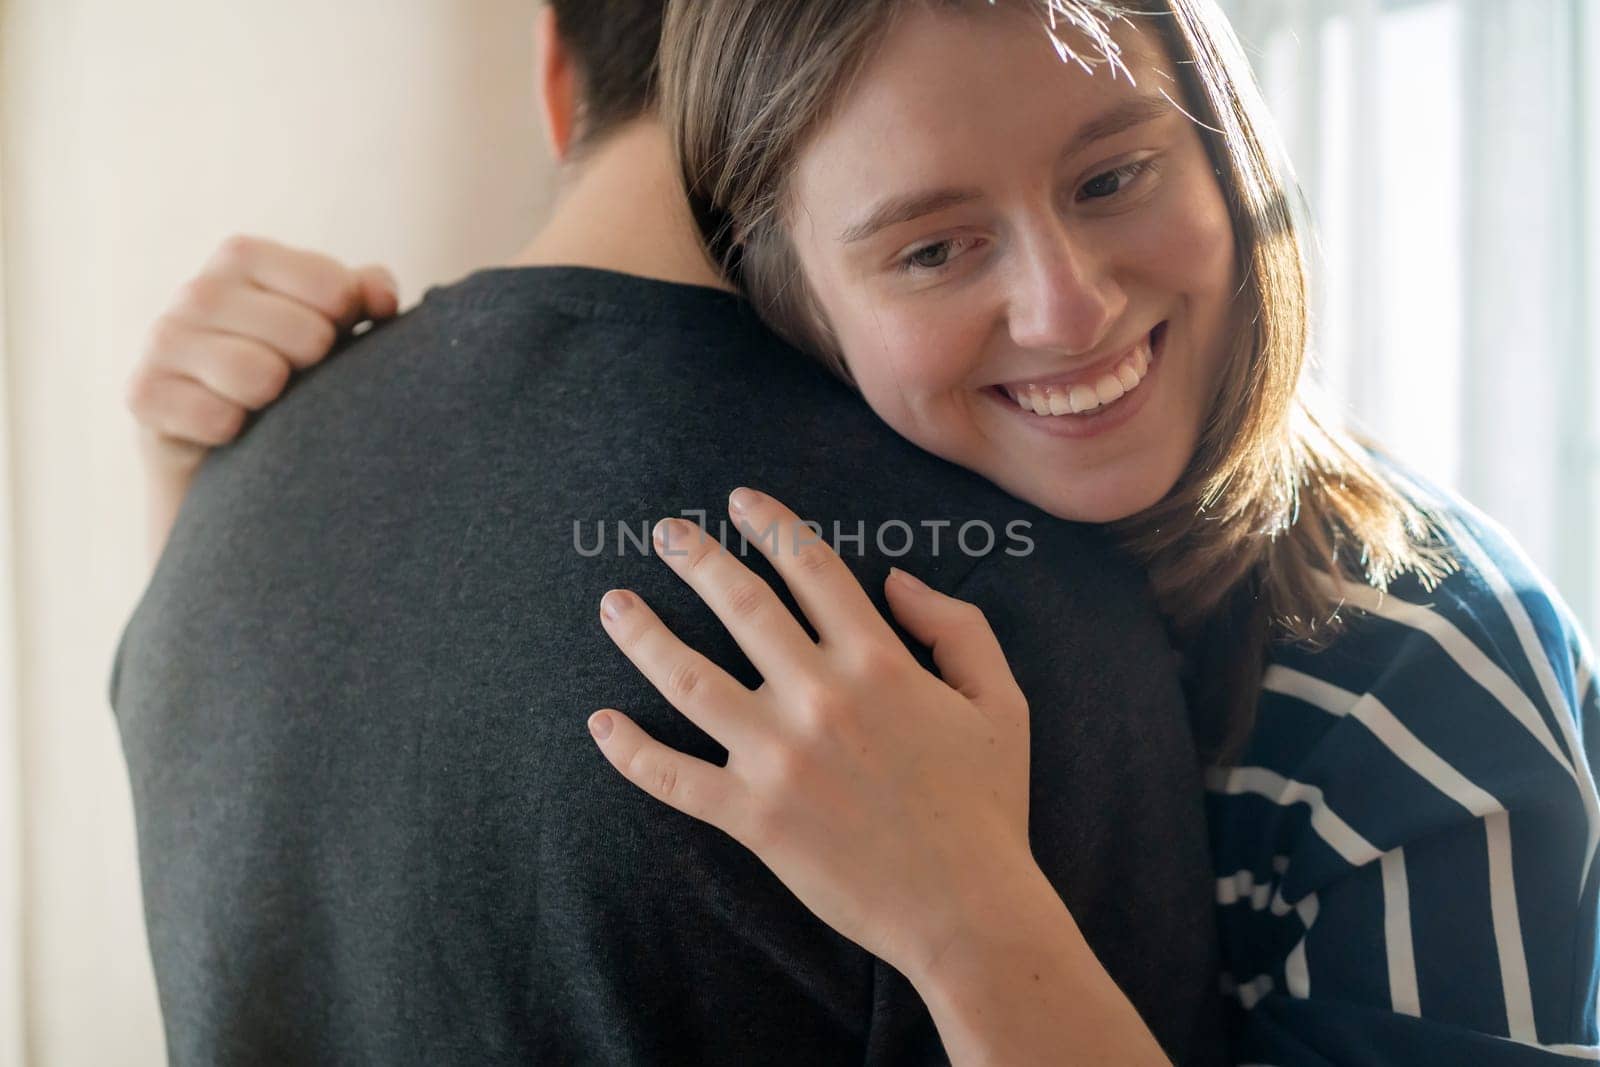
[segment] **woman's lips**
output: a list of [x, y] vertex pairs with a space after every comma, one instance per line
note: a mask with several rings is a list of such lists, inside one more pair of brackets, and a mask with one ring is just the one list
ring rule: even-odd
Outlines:
[[[1125, 353], [1098, 367], [1045, 379], [988, 387], [985, 391], [1030, 425], [1058, 436], [1085, 437], [1105, 432], [1130, 419], [1143, 405], [1145, 396], [1152, 390], [1148, 380], [1159, 364], [1165, 345], [1168, 324], [1164, 321]], [[1119, 372], [1114, 388], [1101, 389], [1105, 379]], [[1126, 372], [1135, 371], [1142, 361], [1143, 369], [1130, 389], [1126, 383], [1134, 378]]]
[[1091, 413], [1101, 408], [1109, 407], [1138, 389], [1148, 372], [1165, 331], [1166, 323], [1161, 322], [1142, 338], [1119, 354], [1108, 357], [1092, 367], [1054, 376], [1002, 384], [996, 387], [1022, 410], [1055, 417]]

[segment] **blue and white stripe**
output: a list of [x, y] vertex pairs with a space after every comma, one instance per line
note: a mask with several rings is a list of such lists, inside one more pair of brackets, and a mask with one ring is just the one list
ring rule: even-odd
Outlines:
[[1600, 760], [1600, 713], [1592, 652], [1569, 612], [1502, 532], [1467, 506], [1409, 482], [1406, 488], [1443, 520], [1461, 570], [1430, 591], [1408, 578], [1383, 595], [1353, 582], [1338, 591], [1357, 612], [1346, 634], [1328, 650], [1275, 647], [1263, 681], [1257, 725], [1237, 766], [1210, 769], [1207, 781], [1220, 927], [1239, 1061], [1283, 1064], [1528, 1064], [1599, 1062], [1600, 910], [1600, 802], [1593, 769]]

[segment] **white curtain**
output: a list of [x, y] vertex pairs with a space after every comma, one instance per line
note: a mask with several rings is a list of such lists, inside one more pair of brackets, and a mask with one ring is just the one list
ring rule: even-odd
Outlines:
[[1321, 240], [1313, 255], [1316, 342], [1322, 381], [1364, 427], [1434, 479], [1456, 489], [1507, 527], [1595, 633], [1600, 629], [1600, 353], [1594, 308], [1600, 305], [1600, 213], [1592, 204], [1600, 190], [1600, 86], [1583, 61], [1600, 43], [1600, 24], [1592, 0], [1223, 0], [1258, 72]]

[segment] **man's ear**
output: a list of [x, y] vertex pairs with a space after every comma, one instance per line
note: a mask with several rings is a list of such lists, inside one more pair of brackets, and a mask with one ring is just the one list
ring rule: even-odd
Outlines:
[[578, 74], [561, 34], [554, 7], [548, 4], [541, 6], [536, 17], [536, 66], [547, 139], [553, 155], [558, 162], [564, 162], [570, 152], [578, 124], [581, 98]]

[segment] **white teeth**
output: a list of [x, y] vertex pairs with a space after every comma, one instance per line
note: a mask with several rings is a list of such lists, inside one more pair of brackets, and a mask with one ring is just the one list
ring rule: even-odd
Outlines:
[[1032, 384], [1004, 388], [1019, 406], [1038, 415], [1058, 416], [1091, 412], [1112, 404], [1138, 387], [1147, 375], [1152, 361], [1149, 335], [1108, 373], [1101, 376], [1092, 384], [1080, 383], [1066, 390], [1058, 386], [1043, 387]]

